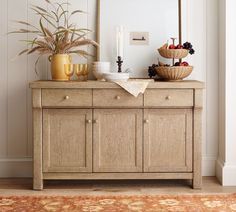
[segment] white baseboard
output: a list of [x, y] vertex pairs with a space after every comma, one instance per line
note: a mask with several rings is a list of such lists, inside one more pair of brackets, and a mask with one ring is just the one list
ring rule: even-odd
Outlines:
[[30, 158], [19, 158], [15, 159], [0, 159], [0, 178], [15, 178], [28, 177], [32, 177], [32, 159]]
[[[9, 178], [32, 177], [32, 159], [30, 158], [20, 158], [18, 159], [0, 159], [0, 178]], [[216, 157], [203, 157], [202, 164], [203, 162], [202, 168], [203, 176], [215, 176], [215, 169]]]
[[218, 179], [224, 187], [225, 186], [236, 186], [236, 165], [233, 165], [225, 163], [220, 159], [218, 159], [216, 165], [216, 175]]

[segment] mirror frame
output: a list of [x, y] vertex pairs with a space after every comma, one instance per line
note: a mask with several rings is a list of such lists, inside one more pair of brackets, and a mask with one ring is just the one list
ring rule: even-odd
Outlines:
[[[97, 0], [97, 12], [96, 29], [96, 39], [99, 45], [100, 43], [100, 24], [101, 26], [100, 19], [100, 15], [101, 9], [100, 11], [101, 7], [100, 0]], [[178, 17], [179, 21], [178, 19], [179, 24], [178, 22], [179, 28], [178, 26], [179, 30], [179, 43], [182, 43], [182, 0], [178, 0]], [[101, 56], [100, 53], [100, 47], [97, 47], [96, 58], [97, 61], [100, 61]]]

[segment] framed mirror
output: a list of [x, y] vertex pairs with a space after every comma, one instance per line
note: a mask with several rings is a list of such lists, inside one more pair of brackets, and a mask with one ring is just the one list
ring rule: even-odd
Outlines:
[[98, 0], [97, 39], [100, 45], [100, 48], [98, 48], [97, 57], [99, 61], [106, 61], [111, 62], [111, 72], [117, 72], [118, 68], [116, 63], [118, 54], [117, 45], [117, 34], [121, 31], [123, 34], [123, 51], [122, 56], [123, 62], [122, 71], [129, 70], [131, 78], [147, 78], [148, 76], [147, 70], [149, 65], [156, 63], [159, 56], [157, 49], [163, 45], [169, 40], [170, 45], [172, 43], [171, 38], [177, 38], [176, 43], [182, 43], [181, 9], [181, 0]]

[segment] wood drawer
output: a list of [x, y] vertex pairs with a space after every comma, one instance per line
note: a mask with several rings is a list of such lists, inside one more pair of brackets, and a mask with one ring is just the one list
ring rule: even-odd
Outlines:
[[93, 95], [93, 105], [96, 107], [142, 107], [143, 105], [143, 95], [140, 95], [136, 98], [132, 96], [132, 95], [121, 89], [100, 89], [98, 90], [94, 90]]
[[176, 107], [193, 106], [193, 90], [189, 89], [150, 89], [146, 91], [144, 97], [144, 106], [157, 107]]
[[90, 89], [42, 89], [42, 106], [47, 107], [79, 107], [92, 106], [92, 90]]

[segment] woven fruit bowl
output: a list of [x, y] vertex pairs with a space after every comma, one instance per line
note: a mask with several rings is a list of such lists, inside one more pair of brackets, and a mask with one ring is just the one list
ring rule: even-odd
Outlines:
[[189, 50], [183, 49], [167, 49], [161, 48], [159, 49], [158, 50], [160, 55], [165, 58], [174, 59], [181, 59], [187, 57], [189, 53]]
[[193, 70], [193, 66], [177, 66], [169, 67], [161, 66], [156, 68], [157, 75], [163, 79], [169, 81], [175, 81], [182, 80], [187, 77], [191, 74]]

